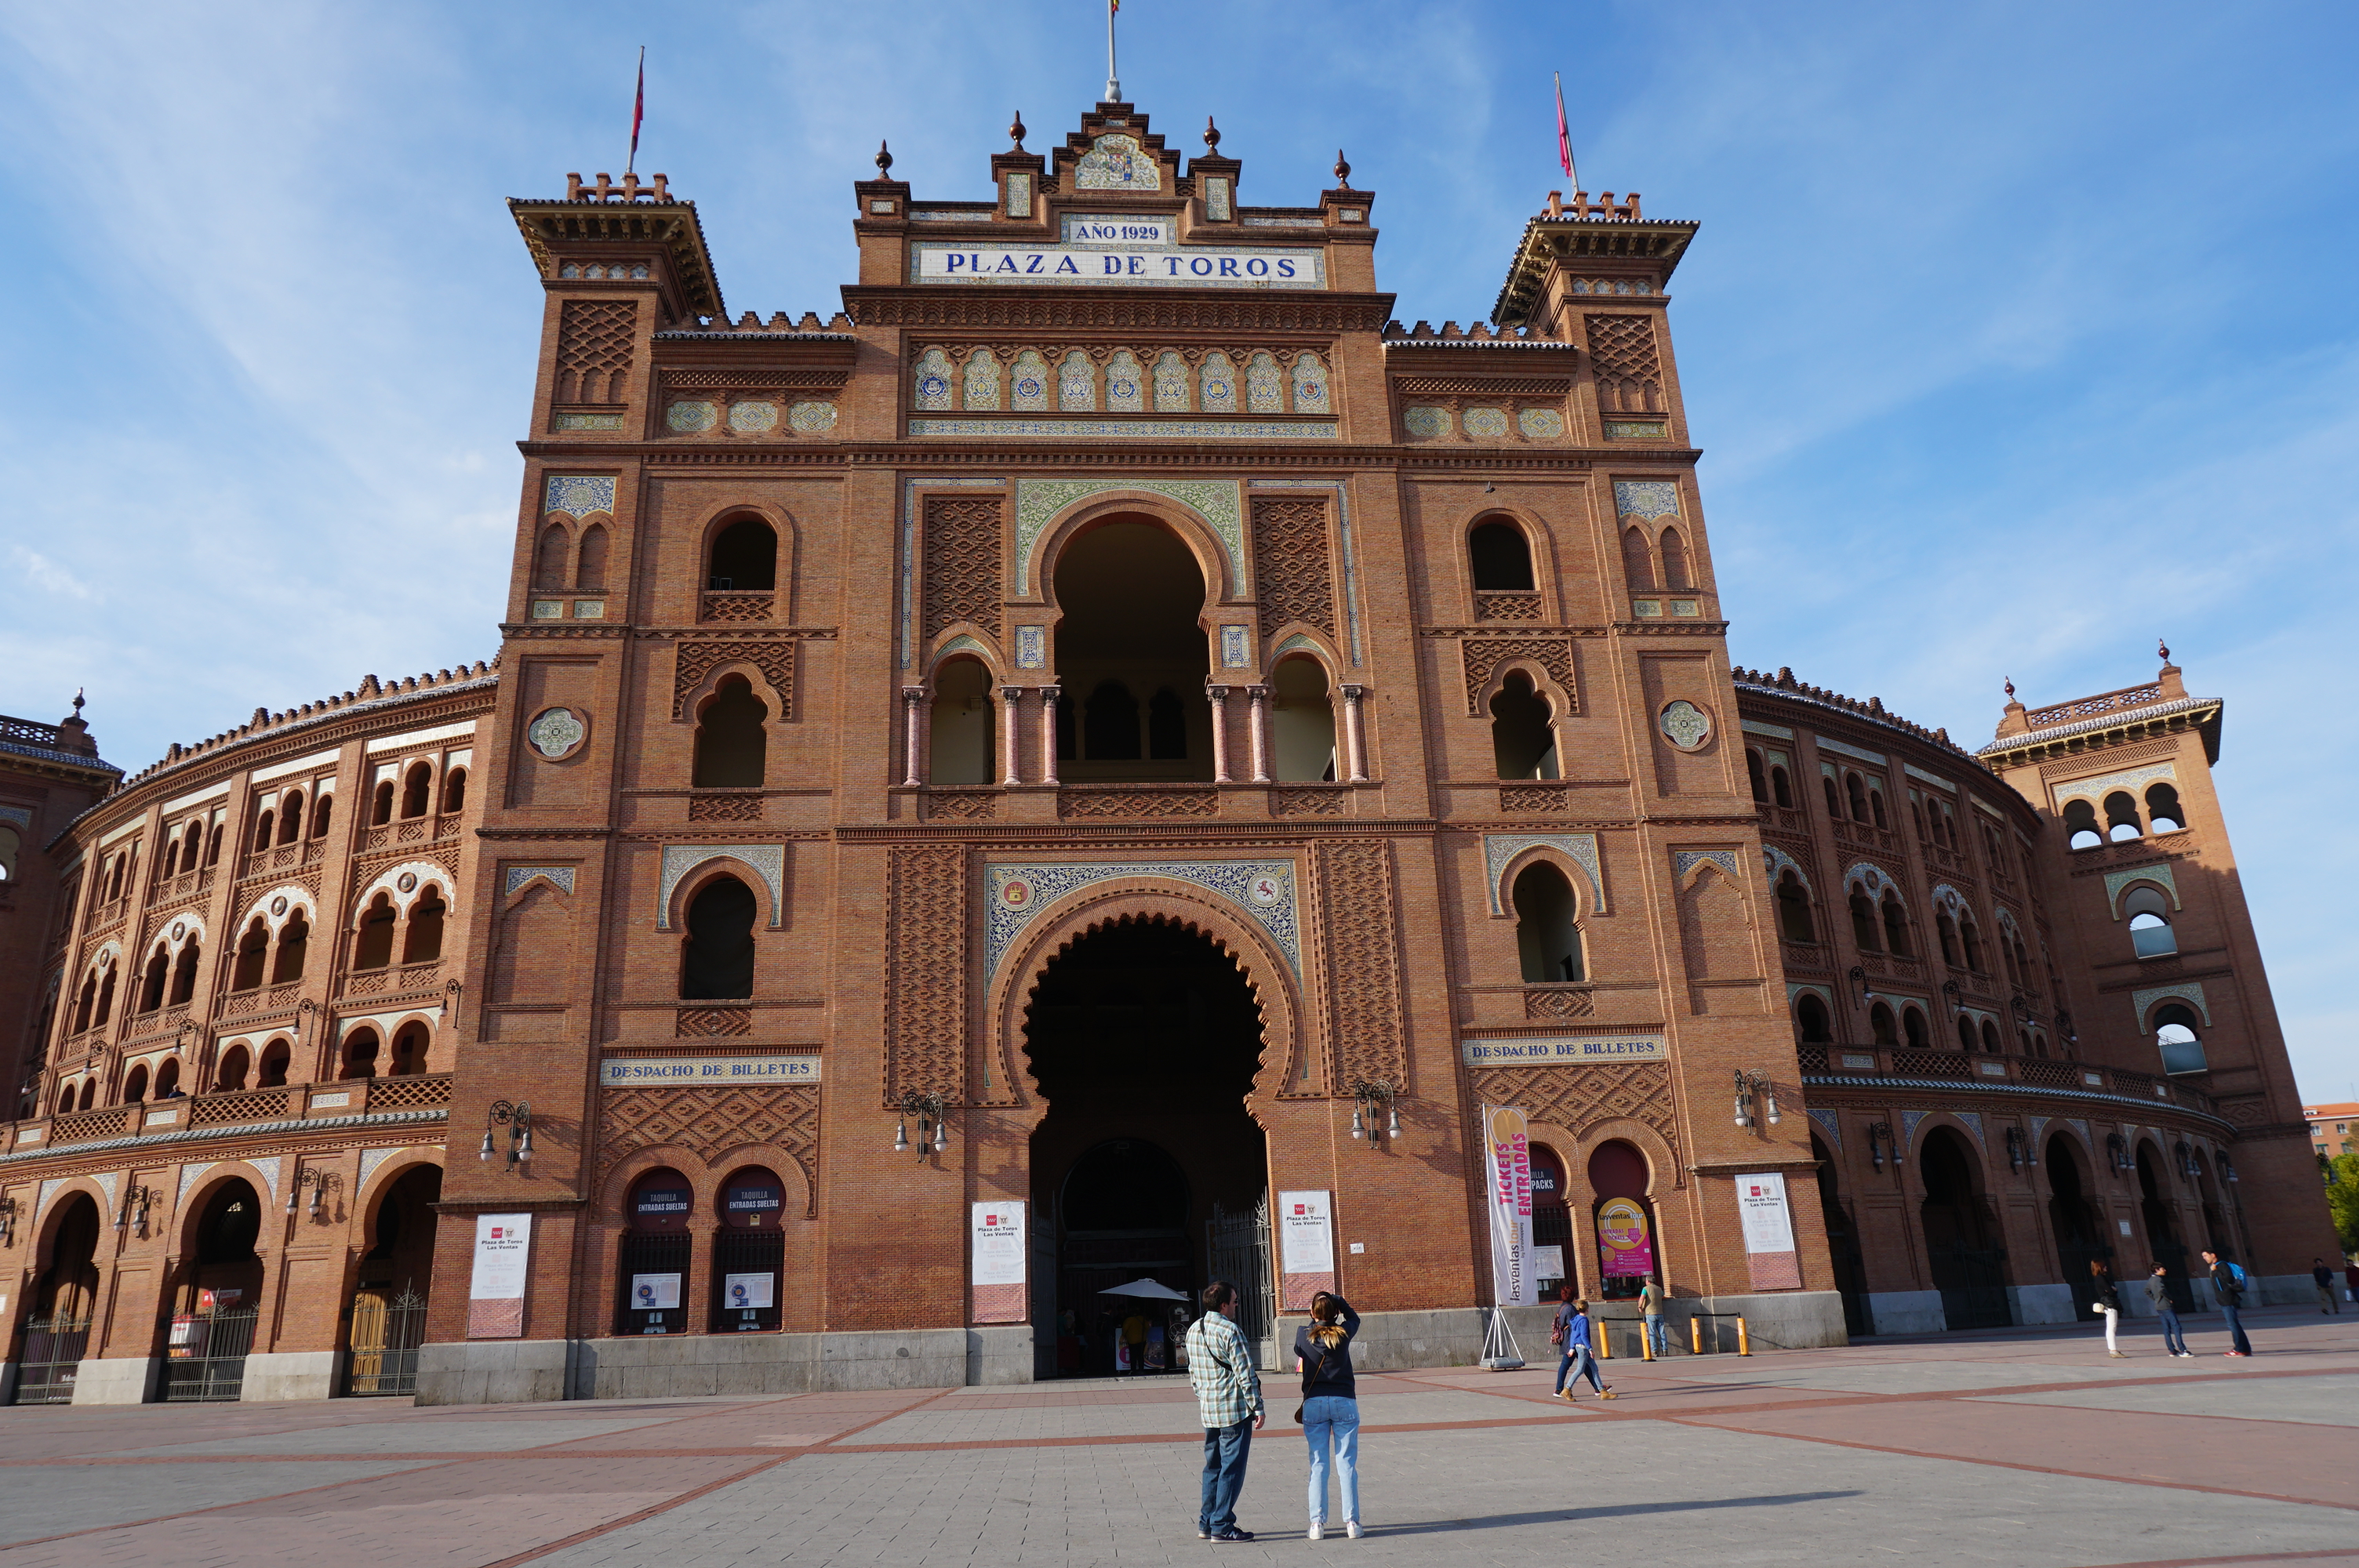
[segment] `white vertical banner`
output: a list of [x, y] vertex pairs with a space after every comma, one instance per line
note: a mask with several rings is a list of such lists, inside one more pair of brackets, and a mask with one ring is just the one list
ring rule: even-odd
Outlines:
[[975, 1324], [1020, 1323], [1027, 1320], [1027, 1206], [1023, 1200], [992, 1200], [971, 1205], [971, 1322]]
[[1332, 1291], [1336, 1282], [1332, 1217], [1332, 1193], [1322, 1190], [1280, 1192], [1277, 1218], [1282, 1310], [1308, 1310], [1312, 1297], [1321, 1291]]
[[470, 1338], [521, 1337], [524, 1330], [524, 1301], [528, 1275], [532, 1218], [531, 1214], [478, 1214], [472, 1269], [467, 1334]]
[[1802, 1284], [1784, 1175], [1777, 1173], [1739, 1174], [1734, 1179], [1753, 1290], [1799, 1289]]
[[1490, 1216], [1495, 1301], [1499, 1305], [1536, 1305], [1538, 1277], [1533, 1273], [1532, 1194], [1527, 1118], [1520, 1108], [1486, 1107], [1483, 1108], [1486, 1184], [1486, 1207]]

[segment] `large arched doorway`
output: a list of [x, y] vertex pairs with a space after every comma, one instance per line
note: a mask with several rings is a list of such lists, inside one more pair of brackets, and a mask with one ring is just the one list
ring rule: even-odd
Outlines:
[[2012, 1320], [1995, 1223], [1982, 1192], [1980, 1163], [1957, 1130], [1940, 1126], [1927, 1132], [1919, 1160], [1926, 1195], [1920, 1212], [1932, 1281], [1941, 1296], [1947, 1328], [1951, 1330], [2009, 1326]]
[[1835, 1161], [1821, 1140], [1813, 1133], [1810, 1149], [1817, 1162], [1817, 1184], [1836, 1285], [1843, 1305], [1847, 1333], [1854, 1339], [1874, 1333], [1864, 1277], [1864, 1256], [1851, 1215], [1842, 1200]]
[[2140, 1211], [2154, 1261], [2164, 1265], [2169, 1277], [2187, 1278], [2189, 1249], [2180, 1238], [2156, 1151], [2151, 1143], [2140, 1142], [2136, 1154], [2136, 1171], [2140, 1192]]
[[1272, 1280], [1267, 1253], [1267, 1158], [1265, 1136], [1245, 1108], [1263, 1049], [1261, 1011], [1237, 964], [1208, 937], [1162, 921], [1124, 921], [1085, 934], [1048, 964], [1026, 1013], [1026, 1048], [1032, 1074], [1049, 1107], [1031, 1144], [1034, 1214], [1056, 1249], [1052, 1299], [1035, 1298], [1036, 1339], [1044, 1348], [1040, 1375], [1109, 1375], [1116, 1365], [1115, 1341], [1146, 1330], [1140, 1359], [1156, 1360], [1152, 1330], [1162, 1330], [1162, 1369], [1178, 1369], [1173, 1333], [1189, 1316], [1169, 1300], [1142, 1309], [1137, 1299], [1104, 1295], [1108, 1288], [1148, 1278], [1190, 1298], [1215, 1273], [1234, 1282], [1245, 1297], [1239, 1322], [1257, 1339], [1270, 1331]]
[[1599, 1144], [1588, 1162], [1588, 1175], [1597, 1201], [1593, 1215], [1600, 1267], [1599, 1295], [1605, 1300], [1636, 1299], [1648, 1279], [1659, 1280], [1655, 1244], [1657, 1226], [1649, 1199], [1650, 1169], [1639, 1149], [1623, 1140], [1609, 1140]]
[[1206, 586], [1196, 558], [1177, 535], [1157, 522], [1122, 518], [1097, 524], [1074, 537], [1060, 551], [1052, 577], [1060, 616], [1056, 633], [1056, 665], [1064, 697], [1058, 708], [1060, 773], [1067, 783], [1212, 780], [1212, 713], [1205, 688], [1211, 665], [1202, 620]]
[[86, 1192], [67, 1195], [49, 1222], [49, 1264], [37, 1280], [19, 1362], [14, 1403], [71, 1403], [86, 1347], [99, 1281], [94, 1258], [103, 1223], [97, 1204]]
[[437, 1204], [441, 1191], [442, 1170], [426, 1163], [402, 1173], [380, 1193], [368, 1231], [373, 1244], [359, 1263], [350, 1321], [350, 1355], [346, 1392], [355, 1396], [397, 1396], [415, 1393], [418, 1350], [423, 1341], [426, 1305], [430, 1292]]
[[2091, 1263], [2104, 1261], [2111, 1267], [2114, 1249], [2104, 1235], [2104, 1224], [2098, 1210], [2088, 1199], [2086, 1182], [2071, 1140], [2060, 1133], [2049, 1138], [2046, 1157], [2050, 1195], [2048, 1206], [2050, 1225], [2056, 1242], [2061, 1278], [2071, 1291], [2074, 1320], [2086, 1322], [2092, 1314], [2096, 1296]]
[[194, 1227], [194, 1266], [186, 1272], [179, 1305], [168, 1333], [161, 1397], [168, 1401], [234, 1401], [241, 1396], [245, 1358], [253, 1344], [264, 1270], [257, 1250], [265, 1206], [255, 1188], [243, 1179], [231, 1179], [213, 1190], [205, 1201]]
[[693, 1187], [676, 1169], [661, 1168], [643, 1173], [632, 1185], [625, 1206], [626, 1225], [618, 1248], [616, 1335], [647, 1336], [679, 1334], [687, 1330], [686, 1291], [693, 1244], [690, 1227], [694, 1201]]

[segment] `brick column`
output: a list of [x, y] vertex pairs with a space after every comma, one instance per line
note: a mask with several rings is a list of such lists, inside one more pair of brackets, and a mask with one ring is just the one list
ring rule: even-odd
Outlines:
[[1268, 687], [1256, 684], [1245, 687], [1249, 701], [1249, 727], [1251, 749], [1252, 780], [1257, 784], [1269, 784], [1266, 703]]
[[1215, 784], [1232, 783], [1229, 768], [1226, 725], [1226, 702], [1231, 691], [1227, 686], [1208, 685], [1206, 692], [1212, 707], [1212, 737]]
[[922, 719], [927, 689], [921, 686], [909, 686], [900, 688], [905, 706], [905, 787], [915, 787], [920, 784]]
[[1057, 705], [1060, 693], [1058, 685], [1050, 684], [1038, 688], [1040, 696], [1040, 717], [1039, 734], [1041, 783], [1052, 786], [1059, 785], [1056, 724]]
[[1364, 757], [1362, 701], [1365, 687], [1356, 684], [1346, 684], [1341, 688], [1345, 700], [1345, 731], [1348, 782], [1365, 782], [1367, 777]]
[[1022, 783], [1020, 761], [1020, 738], [1018, 710], [1023, 690], [1021, 687], [1010, 685], [998, 688], [1004, 704], [1002, 731], [1005, 757], [1003, 786], [1016, 786]]

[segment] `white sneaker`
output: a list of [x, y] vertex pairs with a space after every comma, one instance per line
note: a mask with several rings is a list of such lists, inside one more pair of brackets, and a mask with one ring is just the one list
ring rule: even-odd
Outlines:
[[1323, 1539], [1323, 1524], [1320, 1521], [1314, 1520], [1310, 1523], [1307, 1533], [1307, 1538], [1311, 1541], [1316, 1541]]
[[1361, 1539], [1364, 1533], [1359, 1521], [1353, 1519], [1346, 1521], [1345, 1527], [1347, 1538], [1354, 1540]]

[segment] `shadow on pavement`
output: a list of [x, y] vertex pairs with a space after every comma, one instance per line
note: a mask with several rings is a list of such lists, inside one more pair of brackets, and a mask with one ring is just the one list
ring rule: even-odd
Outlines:
[[1558, 1522], [1570, 1523], [1628, 1517], [1711, 1509], [1791, 1505], [1854, 1498], [1865, 1495], [1862, 1490], [1854, 1489], [1576, 1509], [1562, 1509], [1476, 1518], [1383, 1525], [1371, 1530], [1371, 1534], [1390, 1535], [1440, 1532]]

